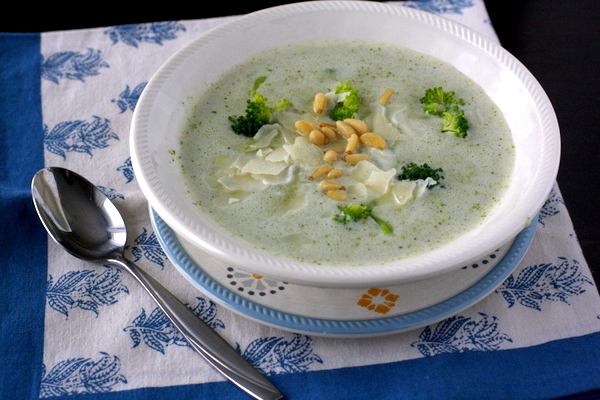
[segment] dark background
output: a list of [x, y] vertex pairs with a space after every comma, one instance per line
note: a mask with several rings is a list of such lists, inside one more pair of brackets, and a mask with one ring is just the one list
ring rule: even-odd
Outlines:
[[[490, 18], [503, 46], [525, 65], [539, 81], [547, 93], [555, 109], [561, 130], [562, 142], [562, 158], [557, 180], [587, 261], [596, 281], [600, 283], [600, 228], [598, 186], [600, 159], [600, 114], [595, 107], [600, 106], [600, 0], [563, 1], [559, 0], [530, 0], [511, 2], [488, 0], [486, 4]], [[171, 7], [154, 7], [149, 4], [131, 6], [118, 4], [112, 7], [82, 9], [81, 2], [71, 6], [67, 3], [54, 3], [51, 8], [35, 7], [38, 17], [33, 17], [26, 1], [15, 5], [16, 9], [3, 14], [5, 21], [0, 24], [0, 31], [40, 32], [161, 21], [195, 19], [247, 13], [286, 2], [267, 2], [258, 0], [254, 2], [238, 2], [234, 5], [227, 2], [216, 2], [209, 7], [203, 6], [198, 2], [191, 6], [175, 5]]]

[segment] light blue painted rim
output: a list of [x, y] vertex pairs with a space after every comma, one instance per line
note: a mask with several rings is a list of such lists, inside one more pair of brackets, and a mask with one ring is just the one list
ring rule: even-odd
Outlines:
[[529, 248], [537, 226], [537, 217], [532, 221], [531, 225], [519, 233], [503, 258], [493, 269], [476, 283], [462, 292], [442, 302], [426, 308], [397, 316], [366, 320], [335, 320], [319, 319], [295, 315], [272, 309], [249, 300], [230, 290], [216, 281], [193, 260], [180, 243], [174, 231], [150, 207], [150, 216], [155, 233], [167, 256], [180, 272], [207, 294], [225, 306], [252, 319], [287, 330], [322, 336], [347, 337], [372, 336], [396, 333], [417, 328], [451, 316], [476, 303], [492, 292], [512, 273]]

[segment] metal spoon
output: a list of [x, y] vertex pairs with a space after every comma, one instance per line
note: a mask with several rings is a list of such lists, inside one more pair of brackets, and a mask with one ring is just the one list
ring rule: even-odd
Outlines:
[[282, 398], [282, 394], [261, 374], [210, 327], [154, 279], [134, 264], [124, 258], [123, 253], [127, 235], [124, 221], [116, 207], [100, 190], [87, 180], [74, 172], [61, 168], [52, 167], [39, 170], [32, 180], [32, 194], [36, 210], [43, 224], [51, 237], [73, 255], [87, 261], [117, 265], [130, 272], [147, 291], [182, 334], [191, 346], [222, 374], [252, 397], [262, 400], [274, 400]]

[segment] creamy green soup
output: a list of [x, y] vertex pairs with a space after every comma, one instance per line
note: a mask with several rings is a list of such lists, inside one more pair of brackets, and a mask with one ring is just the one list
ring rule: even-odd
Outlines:
[[[174, 150], [186, 179], [186, 191], [193, 201], [225, 229], [256, 247], [278, 255], [320, 264], [347, 265], [374, 265], [427, 251], [445, 244], [478, 225], [500, 200], [510, 181], [514, 163], [514, 150], [510, 130], [501, 112], [480, 87], [449, 64], [405, 48], [371, 42], [334, 40], [297, 44], [265, 52], [230, 70], [198, 96], [196, 105], [190, 113], [188, 127], [181, 135], [181, 147]], [[314, 144], [294, 126], [298, 120], [335, 124], [326, 112], [316, 114], [313, 103], [316, 93], [325, 93], [329, 107], [341, 98], [332, 92], [339, 83], [350, 81], [358, 90], [362, 102], [356, 117], [367, 124], [369, 132], [375, 132], [386, 141], [385, 149], [360, 145], [356, 151], [370, 158], [353, 165], [343, 160], [325, 161], [326, 150], [347, 146], [348, 139], [340, 135], [323, 146]], [[460, 107], [469, 123], [468, 134], [464, 139], [440, 130], [440, 117], [424, 112], [420, 100], [427, 89], [436, 87], [453, 92], [465, 102]], [[259, 77], [267, 77], [257, 90], [272, 105], [283, 98], [294, 105], [274, 113], [271, 123], [262, 127], [253, 138], [234, 133], [229, 117], [243, 115], [252, 88]], [[393, 234], [385, 234], [373, 219], [343, 224], [333, 218], [349, 203], [370, 205], [373, 213], [393, 227]], [[321, 182], [327, 177], [309, 178], [317, 168], [326, 164], [343, 171], [343, 175], [332, 180], [342, 185], [346, 201], [335, 200], [325, 195]], [[430, 188], [431, 180], [398, 180], [402, 167], [410, 163], [423, 164], [442, 169], [444, 178]], [[388, 88], [395, 91], [387, 103], [380, 104], [379, 99]]]

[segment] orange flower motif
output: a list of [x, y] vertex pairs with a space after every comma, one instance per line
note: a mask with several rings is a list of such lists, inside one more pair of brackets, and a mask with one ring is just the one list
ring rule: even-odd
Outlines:
[[395, 302], [398, 300], [399, 296], [391, 293], [386, 289], [371, 288], [366, 293], [362, 295], [362, 298], [358, 300], [357, 305], [364, 307], [372, 311], [383, 314], [387, 314], [391, 308], [395, 306]]

